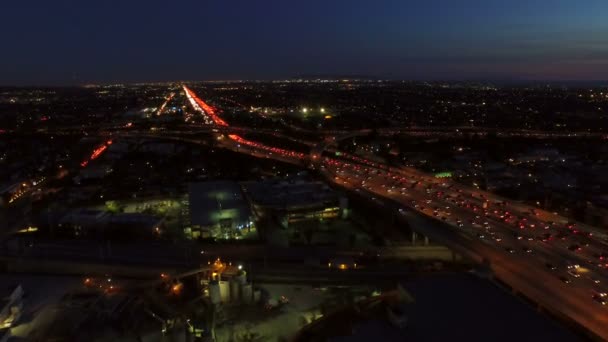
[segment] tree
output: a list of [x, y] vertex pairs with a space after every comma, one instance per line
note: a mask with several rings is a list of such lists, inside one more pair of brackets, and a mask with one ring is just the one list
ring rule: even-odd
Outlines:
[[250, 323], [245, 326], [245, 332], [241, 333], [237, 338], [237, 342], [261, 342], [266, 340], [266, 337], [257, 332], [255, 332], [251, 331], [252, 327]]
[[119, 213], [121, 208], [120, 207], [117, 201], [111, 200], [105, 202], [105, 210], [112, 213]]

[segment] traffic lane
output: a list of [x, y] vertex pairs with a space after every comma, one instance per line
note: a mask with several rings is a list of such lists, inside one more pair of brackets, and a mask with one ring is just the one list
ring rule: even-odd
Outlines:
[[[544, 289], [542, 289], [543, 291], [543, 292], [547, 289], [542, 288]], [[574, 315], [574, 311], [573, 310], [572, 315]], [[377, 189], [376, 191], [378, 191]]]
[[421, 225], [419, 231], [434, 240], [449, 245], [457, 245], [473, 251], [475, 255], [484, 256], [489, 260], [493, 271], [501, 280], [519, 290], [527, 296], [536, 300], [543, 306], [558, 310], [586, 326], [604, 339], [608, 338], [608, 334], [606, 308], [593, 302], [588, 291], [567, 287], [555, 276], [538, 267], [522, 268], [522, 260], [516, 258], [510, 258], [499, 252], [472, 239], [468, 239], [444, 232], [440, 234]]
[[[581, 299], [585, 301], [582, 303], [586, 303], [590, 305], [595, 304], [590, 300], [591, 294], [590, 296], [591, 291], [587, 291], [583, 289], [584, 290], [582, 290], [584, 294], [583, 294]], [[522, 262], [521, 261], [521, 260], [518, 261], [514, 263], [517, 265], [518, 265]], [[515, 256], [514, 259], [516, 259], [519, 257]], [[494, 255], [494, 258], [496, 258], [496, 255]], [[554, 276], [554, 278], [557, 278], [557, 276]], [[519, 265], [518, 268], [519, 269], [520, 269]], [[555, 279], [553, 282], [555, 283]], [[526, 261], [528, 261], [527, 259]], [[546, 290], [545, 288], [544, 290]]]
[[[535, 251], [531, 253], [522, 253], [533, 261], [537, 261], [541, 266], [546, 267], [544, 264], [546, 260], [551, 260], [555, 264], [556, 257], [553, 250], [550, 248], [544, 248], [547, 246], [540, 245], [540, 249], [535, 240], [531, 241], [525, 240], [516, 240], [511, 238], [510, 234], [507, 234], [502, 238], [508, 242], [497, 245], [491, 238], [480, 240], [483, 242], [498, 248], [507, 248], [503, 246], [515, 246], [519, 254], [524, 247]], [[594, 284], [589, 283], [584, 285], [592, 289]], [[336, 177], [340, 182], [347, 183], [346, 179], [343, 180]], [[399, 193], [393, 193], [394, 197], [400, 197]], [[585, 281], [578, 281], [577, 286], [581, 283]], [[483, 233], [483, 226], [479, 228]], [[440, 215], [444, 214], [445, 212], [440, 211]], [[376, 190], [373, 186], [371, 190]], [[561, 256], [564, 257], [563, 253]]]
[[[532, 209], [540, 213], [539, 218], [544, 222], [552, 221], [556, 222], [567, 223], [568, 219], [550, 212], [521, 203], [511, 201], [491, 193], [472, 188], [453, 182], [449, 182], [454, 189], [458, 189], [462, 191], [462, 193], [468, 194], [479, 200], [482, 200], [481, 195], [483, 195], [486, 199], [503, 202], [505, 201], [509, 202], [513, 211], [518, 213], [522, 216], [529, 216], [528, 212]], [[438, 182], [431, 178], [431, 177], [411, 168], [395, 168], [396, 171], [409, 176], [417, 176], [424, 181], [431, 184], [435, 184]], [[586, 231], [595, 232], [600, 235], [605, 239], [608, 235], [603, 232], [599, 231], [595, 228], [584, 224], [579, 225]], [[608, 246], [604, 241], [601, 241], [602, 245]]]
[[[576, 315], [576, 313], [577, 312], [573, 311], [572, 310], [571, 315], [575, 316], [573, 315]], [[527, 279], [525, 283], [527, 283], [530, 281], [528, 280]], [[579, 318], [580, 315], [577, 315], [577, 316], [580, 320], [580, 316]], [[592, 324], [592, 322], [588, 322], [586, 323]], [[543, 290], [544, 291], [545, 291], [544, 287]], [[498, 255], [500, 255], [499, 253]], [[571, 302], [570, 304], [572, 304]]]
[[[542, 262], [543, 264], [543, 259], [538, 260], [538, 258], [535, 254], [531, 256], [527, 256], [525, 262], [529, 263], [531, 261], [529, 260], [536, 261], [539, 265], [541, 267], [543, 267]], [[549, 259], [555, 259], [555, 255], [553, 255], [553, 251], [550, 249], [547, 251], [543, 251], [548, 255], [544, 256]], [[586, 284], [585, 288], [581, 290], [587, 295], [586, 299], [588, 300], [589, 294], [592, 291], [587, 291], [586, 287], [591, 287], [590, 284]], [[371, 188], [372, 191], [376, 190], [378, 192], [377, 186]], [[521, 241], [515, 240], [511, 242], [516, 242], [522, 245]], [[523, 245], [527, 245], [529, 244], [526, 240]], [[514, 259], [519, 259], [519, 257], [515, 255]], [[520, 259], [517, 263], [519, 264], [522, 260]], [[399, 198], [399, 195], [394, 196]], [[557, 278], [555, 275], [552, 277]], [[494, 246], [491, 247], [495, 247], [493, 244], [490, 244]], [[542, 247], [541, 245], [541, 249], [543, 249]], [[534, 242], [533, 240], [532, 243]]]
[[[571, 263], [577, 263], [583, 265], [588, 265], [584, 258], [579, 255], [574, 254], [566, 248], [556, 248], [548, 244], [544, 244], [536, 239], [530, 241], [526, 239], [516, 240], [515, 239], [511, 245], [516, 247], [515, 250], [519, 253], [523, 247], [529, 247], [536, 251], [530, 254], [531, 259], [535, 259], [537, 254], [544, 255], [546, 259], [550, 259], [554, 265], [564, 264], [561, 260], [571, 260]], [[502, 224], [502, 222], [486, 218], [491, 223], [492, 231], [497, 231], [504, 234], [502, 235], [503, 239], [514, 237], [512, 233], [519, 233], [518, 230], [506, 225]], [[598, 277], [602, 278], [605, 277], [604, 270], [592, 267]], [[447, 219], [448, 223], [452, 223], [454, 216], [465, 220], [468, 217], [460, 216], [456, 213], [457, 207], [453, 209], [455, 212], [452, 216], [452, 219]], [[443, 214], [450, 218], [445, 212], [439, 211], [439, 217]], [[483, 227], [479, 226], [479, 233], [484, 233]], [[392, 197], [400, 197], [398, 194]], [[428, 210], [425, 210], [425, 215]]]
[[553, 277], [538, 273], [533, 281], [517, 272], [518, 265], [507, 264], [500, 262], [493, 266], [494, 272], [504, 281], [515, 288], [524, 289], [523, 293], [541, 304], [541, 306], [558, 310], [563, 314], [578, 322], [605, 340], [608, 338], [608, 332], [606, 328], [608, 321], [606, 312], [606, 308], [594, 302], [590, 293], [582, 292], [572, 288]]
[[[496, 219], [491, 217], [484, 217], [484, 220], [491, 222], [493, 228], [503, 229], [506, 233], [511, 234], [519, 233], [516, 228]], [[578, 255], [564, 247], [563, 251], [556, 251], [559, 257], [573, 259], [573, 262], [580, 263], [587, 263], [581, 255]], [[442, 200], [444, 199], [435, 199], [434, 200], [438, 206], [448, 206], [452, 203]], [[378, 191], [378, 184], [385, 183], [381, 180], [371, 188], [376, 191], [379, 195], [383, 195], [382, 191]], [[400, 196], [400, 193], [386, 194], [391, 197]], [[466, 218], [462, 215], [454, 214], [455, 217], [459, 217], [461, 220]], [[443, 216], [449, 217], [446, 212], [442, 212]], [[455, 206], [453, 210], [458, 211], [459, 206]], [[553, 253], [554, 251], [547, 250], [546, 253]], [[473, 218], [468, 217], [469, 220]], [[371, 184], [374, 181], [370, 181]], [[424, 194], [422, 194], [422, 195], [424, 199]]]

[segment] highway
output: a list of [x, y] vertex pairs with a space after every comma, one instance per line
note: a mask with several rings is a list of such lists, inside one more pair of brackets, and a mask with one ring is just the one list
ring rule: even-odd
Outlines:
[[[523, 205], [491, 205], [484, 210], [481, 195], [492, 201], [491, 195], [478, 192], [467, 192], [443, 180], [437, 180], [410, 174], [411, 183], [402, 175], [405, 171], [391, 173], [364, 167], [356, 167], [336, 161], [329, 161], [330, 166], [325, 167], [326, 175], [345, 188], [364, 190], [373, 200], [377, 200], [374, 196], [388, 198], [399, 204], [403, 216], [410, 216], [414, 213], [443, 221], [445, 229], [441, 232], [424, 224], [412, 225], [414, 229], [436, 241], [461, 251], [467, 251], [489, 261], [494, 274], [500, 279], [546, 308], [554, 309], [573, 319], [603, 338], [607, 337], [608, 310], [600, 302], [602, 294], [606, 292], [608, 279], [605, 263], [600, 259], [604, 243], [580, 232], [576, 234], [563, 223], [552, 224], [542, 221], [542, 217], [522, 212]], [[581, 250], [569, 250], [574, 243], [584, 246]], [[509, 218], [505, 220], [505, 212]]]
[[[105, 127], [108, 137], [83, 163], [83, 167], [104, 152], [114, 139], [128, 136], [171, 137], [178, 136], [182, 141], [202, 142], [195, 137], [196, 131], [205, 130], [214, 136], [219, 146], [236, 152], [316, 169], [331, 182], [341, 187], [358, 192], [377, 204], [391, 206], [414, 230], [475, 260], [488, 262], [496, 278], [533, 300], [541, 307], [573, 320], [590, 331], [597, 339], [608, 340], [608, 245], [605, 233], [596, 228], [571, 222], [557, 214], [545, 212], [520, 203], [515, 203], [487, 192], [461, 185], [446, 179], [439, 179], [412, 168], [395, 168], [345, 153], [339, 157], [327, 157], [322, 154], [334, 141], [346, 137], [370, 133], [364, 130], [353, 132], [339, 131], [329, 132], [324, 142], [311, 145], [311, 153], [302, 153], [268, 145], [244, 138], [239, 132], [260, 132], [254, 129], [232, 127], [218, 115], [218, 111], [198, 97], [192, 90], [184, 86], [183, 90], [191, 106], [207, 126], [191, 125], [191, 129], [168, 132], [162, 130], [153, 132], [132, 129]], [[54, 255], [63, 253], [67, 256], [84, 253], [80, 249], [70, 250], [62, 246], [48, 245], [44, 251]], [[104, 258], [121, 255], [116, 245], [113, 251], [96, 250], [91, 253]], [[382, 130], [382, 134], [404, 132], [398, 128]], [[134, 256], [126, 252], [127, 257], [139, 260], [145, 256]], [[518, 132], [524, 134], [544, 134], [533, 132]], [[192, 138], [183, 138], [192, 132]], [[35, 253], [34, 248], [25, 254]]]
[[[488, 262], [495, 276], [543, 307], [573, 320], [590, 331], [594, 337], [608, 341], [608, 308], [606, 304], [608, 287], [608, 250], [604, 236], [598, 235], [598, 229], [570, 222], [565, 218], [518, 203], [513, 203], [490, 193], [460, 185], [449, 180], [436, 178], [411, 168], [394, 168], [346, 154], [340, 159], [321, 156], [320, 151], [325, 145], [311, 155], [277, 148], [246, 140], [235, 134], [230, 134], [224, 147], [255, 156], [304, 165], [314, 159], [314, 166], [332, 182], [345, 188], [365, 194], [373, 201], [388, 198], [402, 215], [412, 221], [416, 221], [416, 216], [426, 217], [443, 223], [412, 225], [415, 230], [466, 255]], [[190, 98], [203, 109], [193, 92], [184, 87]], [[213, 119], [216, 124], [227, 125], [223, 120]], [[248, 147], [237, 148], [234, 144]]]
[[164, 111], [164, 110], [169, 102], [174, 98], [175, 94], [176, 93], [171, 93], [165, 100], [161, 106], [158, 109], [156, 113], [157, 116], [161, 116]]

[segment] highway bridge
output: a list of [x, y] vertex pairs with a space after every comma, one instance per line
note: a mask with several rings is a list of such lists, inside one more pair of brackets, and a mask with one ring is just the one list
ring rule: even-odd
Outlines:
[[[542, 309], [572, 321], [586, 329], [590, 337], [600, 340], [608, 340], [608, 308], [602, 304], [608, 290], [608, 263], [604, 262], [604, 255], [608, 256], [607, 240], [600, 229], [572, 222], [558, 215], [538, 210], [520, 203], [513, 203], [496, 195], [432, 176], [411, 168], [396, 168], [353, 156], [342, 158], [323, 156], [321, 152], [336, 141], [358, 135], [371, 134], [371, 130], [324, 132], [324, 143], [311, 145], [313, 153], [304, 153], [271, 146], [244, 138], [242, 134], [264, 132], [260, 129], [231, 127], [217, 114], [215, 109], [204, 102], [190, 88], [184, 87], [191, 106], [211, 124], [207, 127], [194, 126], [177, 130], [122, 128], [118, 130], [98, 128], [98, 132], [112, 136], [158, 138], [162, 137], [203, 144], [207, 140], [195, 135], [202, 132], [209, 133], [219, 140], [218, 146], [236, 152], [302, 166], [312, 166], [334, 184], [367, 197], [370, 202], [393, 209], [413, 230], [474, 260], [488, 265], [496, 278], [532, 300]], [[486, 134], [493, 130], [466, 128], [453, 129], [393, 128], [376, 130], [380, 134], [420, 134], [427, 137], [436, 134]], [[555, 133], [524, 131], [493, 131], [497, 136], [556, 137], [584, 137], [606, 139], [605, 135], [590, 133]], [[281, 134], [270, 129], [269, 134]]]
[[[496, 277], [535, 302], [544, 309], [575, 322], [587, 330], [590, 337], [601, 340], [608, 340], [608, 310], [600, 301], [608, 289], [608, 266], [601, 257], [607, 249], [607, 242], [592, 234], [599, 229], [572, 222], [556, 214], [543, 212], [519, 203], [512, 203], [493, 194], [432, 176], [411, 168], [392, 168], [375, 162], [344, 160], [317, 155], [315, 163], [328, 180], [342, 187], [367, 194], [370, 200], [382, 205], [393, 205], [414, 230], [465, 255], [488, 265]], [[312, 156], [251, 142], [246, 149], [240, 148], [238, 152], [284, 161], [299, 162], [310, 160]], [[238, 141], [238, 136], [233, 136], [222, 146], [233, 150]], [[585, 250], [572, 249], [571, 245], [585, 245]], [[442, 223], [429, 225], [429, 220]], [[533, 132], [521, 132], [531, 137]]]

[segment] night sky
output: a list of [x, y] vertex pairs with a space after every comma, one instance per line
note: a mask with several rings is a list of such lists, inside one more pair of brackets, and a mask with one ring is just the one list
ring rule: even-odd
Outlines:
[[367, 0], [266, 0], [195, 0], [136, 1], [90, 0], [71, 1], [57, 0], [6, 0], [0, 7], [0, 85], [74, 84], [142, 81], [288, 78], [299, 75], [364, 75], [397, 79], [552, 80], [608, 80], [608, 0]]

